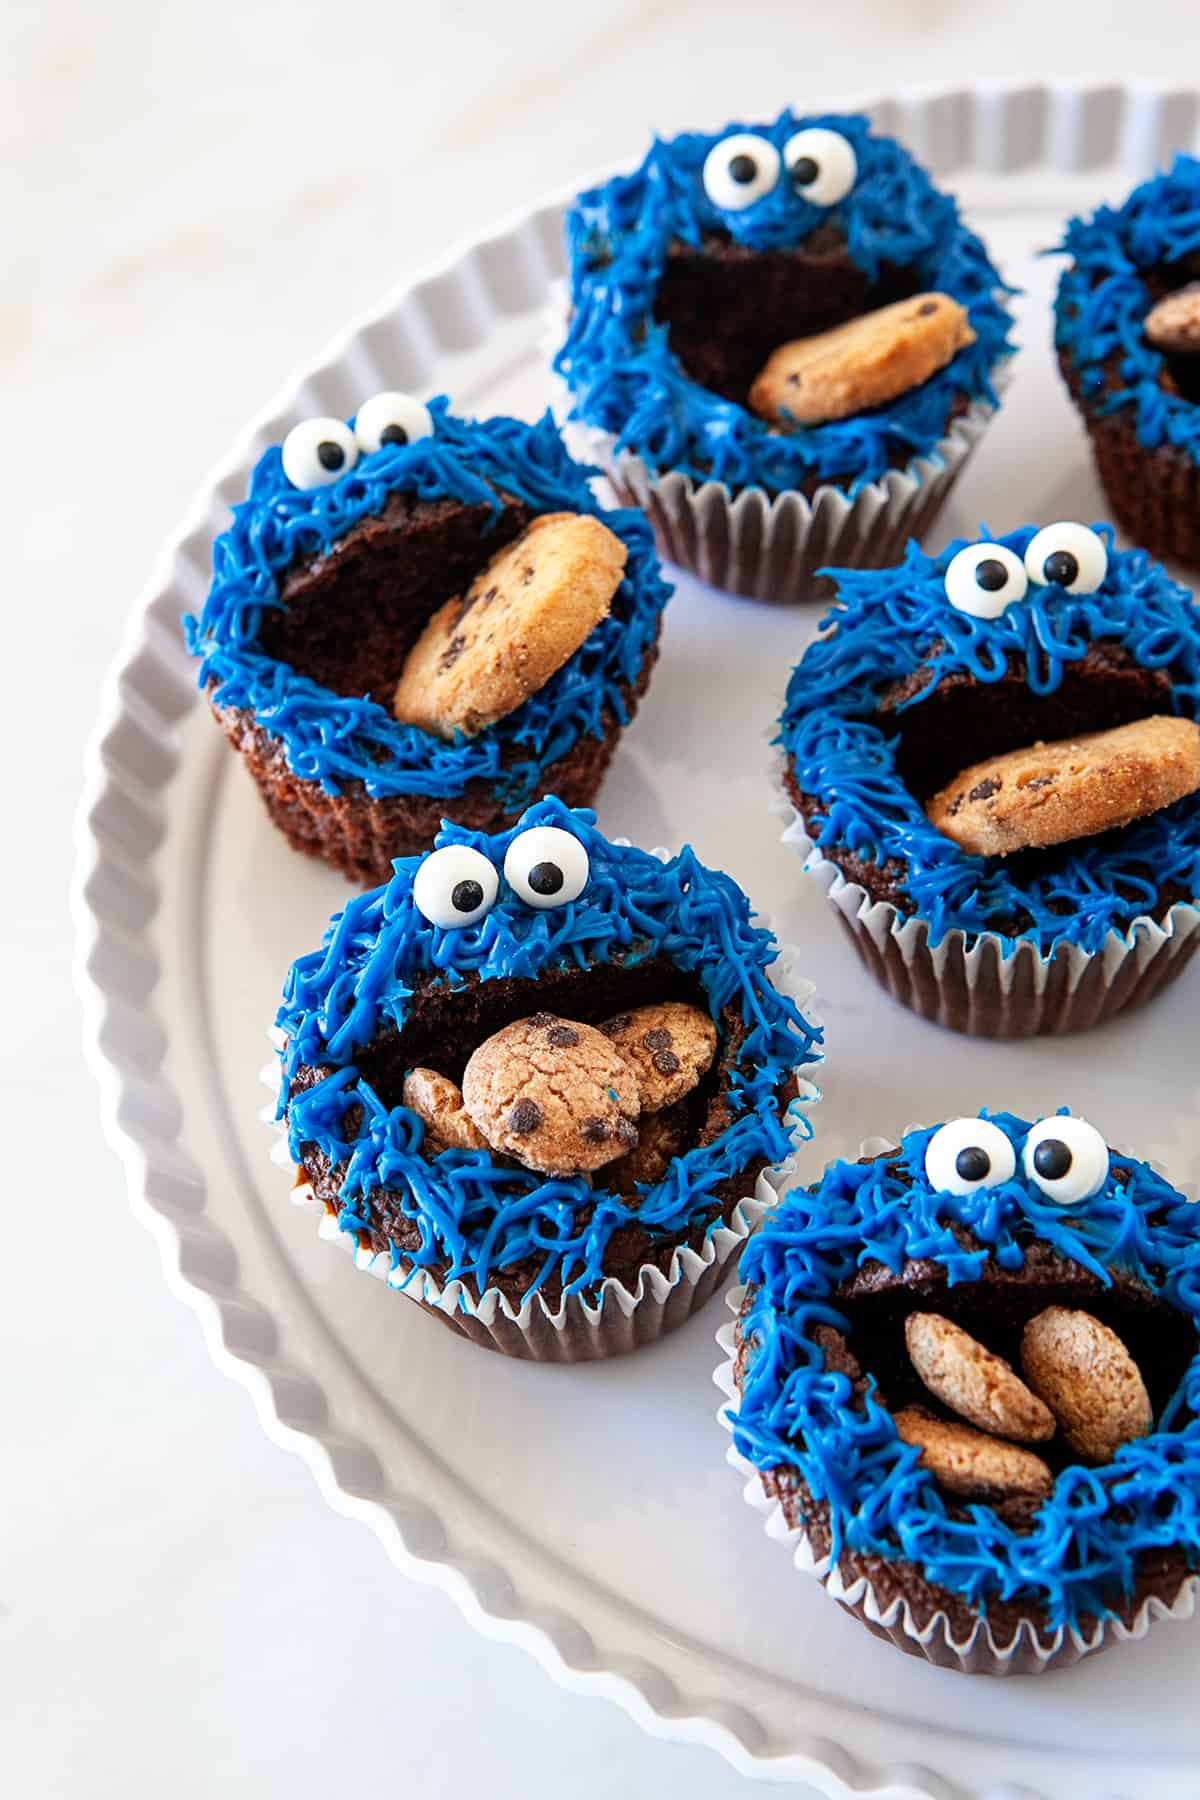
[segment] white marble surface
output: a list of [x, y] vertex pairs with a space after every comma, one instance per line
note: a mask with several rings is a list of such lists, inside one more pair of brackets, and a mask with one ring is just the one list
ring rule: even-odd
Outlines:
[[267, 1444], [244, 1393], [214, 1373], [193, 1320], [163, 1287], [154, 1246], [126, 1211], [120, 1169], [100, 1141], [70, 986], [65, 892], [80, 762], [104, 670], [157, 549], [209, 465], [298, 359], [385, 286], [515, 205], [637, 148], [647, 131], [918, 83], [1092, 73], [1185, 79], [1196, 44], [1194, 0], [1158, 0], [1147, 36], [1129, 4], [867, 4], [648, 3], [583, 7], [529, 0], [330, 5], [308, 0], [115, 0], [108, 6], [11, 0], [0, 12], [0, 215], [5, 221], [0, 337], [6, 424], [0, 439], [9, 559], [5, 577], [7, 877], [1, 902], [10, 1018], [0, 1058], [7, 1179], [0, 1220], [0, 1788], [26, 1800], [158, 1796], [314, 1800], [332, 1793], [458, 1795], [481, 1786], [526, 1800], [685, 1791], [699, 1800], [727, 1800], [745, 1784], [708, 1752], [653, 1742], [615, 1708], [562, 1693], [524, 1656], [474, 1637], [444, 1597], [398, 1579], [369, 1535], [328, 1512], [302, 1466]]

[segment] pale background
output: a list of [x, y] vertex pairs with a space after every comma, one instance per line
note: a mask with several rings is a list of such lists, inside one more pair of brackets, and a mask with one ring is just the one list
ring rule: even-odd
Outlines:
[[166, 1293], [153, 1246], [125, 1209], [121, 1171], [100, 1140], [70, 984], [66, 890], [83, 745], [125, 616], [203, 473], [299, 361], [390, 283], [519, 204], [639, 148], [647, 132], [921, 83], [1139, 75], [1179, 82], [1197, 69], [1196, 0], [1157, 0], [1157, 5], [882, 2], [575, 5], [569, 0], [388, 0], [165, 0], [0, 0], [0, 337], [5, 421], [0, 437], [6, 551], [0, 715], [7, 766], [0, 944], [7, 1028], [0, 1053], [5, 1189], [0, 1208], [0, 1790], [23, 1800], [170, 1800], [493, 1793], [537, 1800], [685, 1792], [695, 1800], [728, 1800], [747, 1786], [710, 1752], [653, 1742], [614, 1706], [561, 1693], [522, 1653], [477, 1639], [444, 1596], [401, 1580], [368, 1533], [328, 1512], [303, 1466], [267, 1444], [245, 1394], [212, 1370], [195, 1319]]

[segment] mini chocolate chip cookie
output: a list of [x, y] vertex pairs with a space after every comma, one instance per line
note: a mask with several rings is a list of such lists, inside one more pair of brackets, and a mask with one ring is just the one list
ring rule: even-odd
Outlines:
[[513, 1155], [525, 1166], [545, 1174], [567, 1176], [593, 1171], [635, 1148], [638, 1142], [637, 1118], [641, 1109], [636, 1078], [607, 1037], [595, 1028], [542, 1012], [512, 1023], [486, 1040], [472, 1053], [463, 1076], [463, 1099], [470, 1118], [494, 1148]]
[[697, 1007], [677, 1001], [641, 1007], [609, 1019], [599, 1028], [612, 1042], [637, 1079], [643, 1112], [652, 1113], [675, 1104], [693, 1089], [714, 1060], [718, 1037], [711, 1017]]
[[1191, 282], [1184, 287], [1168, 294], [1155, 305], [1147, 315], [1144, 324], [1145, 336], [1155, 348], [1167, 353], [1183, 354], [1200, 352], [1200, 282]]
[[947, 365], [959, 351], [976, 341], [965, 307], [943, 293], [923, 293], [856, 318], [833, 329], [781, 345], [773, 352], [749, 390], [749, 407], [761, 417], [777, 422], [790, 421], [813, 425], [846, 418], [897, 399]]
[[626, 544], [594, 516], [564, 512], [539, 516], [511, 543], [493, 557], [463, 595], [451, 599], [434, 614], [407, 657], [394, 693], [393, 710], [397, 719], [449, 740], [475, 735], [515, 710], [554, 675], [607, 615], [626, 568]]
[[931, 799], [925, 810], [935, 828], [972, 854], [994, 856], [1091, 837], [1150, 815], [1200, 789], [1200, 724], [1177, 716], [1154, 716], [1105, 731], [1084, 734], [1070, 741], [1037, 744], [973, 764]]

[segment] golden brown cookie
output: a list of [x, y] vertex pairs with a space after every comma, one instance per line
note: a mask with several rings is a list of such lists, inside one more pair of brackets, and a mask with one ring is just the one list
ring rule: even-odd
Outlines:
[[1154, 1425], [1151, 1405], [1140, 1371], [1118, 1334], [1086, 1312], [1051, 1305], [1025, 1324], [1020, 1357], [1028, 1381], [1059, 1419], [1066, 1440], [1077, 1454], [1094, 1464], [1108, 1463], [1122, 1443], [1148, 1435]]
[[1145, 336], [1154, 347], [1163, 351], [1179, 353], [1200, 352], [1200, 282], [1192, 282], [1159, 301], [1146, 316], [1144, 323]]
[[452, 1080], [430, 1069], [418, 1067], [406, 1072], [402, 1088], [402, 1103], [421, 1118], [425, 1126], [422, 1148], [425, 1154], [433, 1156], [449, 1148], [488, 1148], [487, 1143], [464, 1109], [462, 1090]]
[[893, 304], [816, 335], [784, 344], [775, 350], [751, 386], [748, 399], [750, 409], [770, 422], [816, 424], [845, 418], [892, 401], [927, 380], [976, 339], [964, 307], [945, 294], [930, 291]]
[[1156, 812], [1200, 788], [1200, 725], [1187, 718], [1156, 716], [1068, 741], [1035, 745], [980, 762], [963, 771], [926, 804], [926, 814], [937, 829], [972, 854], [992, 856], [1094, 836]]
[[717, 1047], [717, 1033], [711, 1017], [699, 1008], [682, 1002], [665, 1002], [620, 1014], [603, 1023], [600, 1029], [609, 1037], [637, 1079], [643, 1112], [652, 1113], [674, 1104], [692, 1090], [712, 1063]]
[[965, 1425], [939, 1419], [919, 1406], [898, 1410], [893, 1420], [903, 1441], [921, 1447], [921, 1462], [947, 1491], [966, 1497], [994, 1502], [1019, 1495], [1044, 1496], [1050, 1492], [1054, 1482], [1049, 1466], [1034, 1453]]
[[1055, 1418], [1049, 1408], [1031, 1391], [1006, 1361], [989, 1351], [960, 1326], [937, 1313], [914, 1312], [905, 1319], [906, 1344], [915, 1370], [929, 1391], [960, 1416], [983, 1431], [1019, 1441], [1043, 1441], [1055, 1435]]
[[525, 1166], [546, 1174], [571, 1175], [597, 1169], [636, 1147], [639, 1138], [635, 1122], [640, 1110], [636, 1080], [607, 1037], [594, 1028], [542, 1012], [510, 1024], [480, 1045], [468, 1061], [463, 1079], [463, 1098], [469, 1116], [493, 1148], [513, 1155]]
[[462, 596], [450, 600], [435, 613], [408, 655], [394, 693], [394, 716], [441, 737], [473, 736], [520, 706], [569, 659], [608, 612], [623, 575], [628, 550], [622, 540], [592, 515], [557, 513], [537, 517], [517, 539], [495, 555]]
[[677, 1105], [662, 1111], [641, 1114], [638, 1123], [638, 1143], [635, 1148], [609, 1165], [604, 1174], [604, 1185], [612, 1191], [632, 1196], [638, 1184], [655, 1184], [663, 1179], [672, 1161], [683, 1149], [688, 1125], [686, 1109]]

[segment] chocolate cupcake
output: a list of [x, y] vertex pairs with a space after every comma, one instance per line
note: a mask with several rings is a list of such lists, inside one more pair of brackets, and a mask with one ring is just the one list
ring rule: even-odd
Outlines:
[[787, 110], [769, 124], [656, 140], [638, 170], [580, 194], [567, 215], [570, 324], [554, 364], [566, 384], [578, 443], [605, 468], [620, 496], [647, 509], [665, 555], [717, 585], [761, 599], [811, 600], [822, 565], [882, 566], [931, 524], [998, 401], [994, 378], [1009, 350], [1002, 283], [979, 240], [908, 152], [857, 116], [799, 117]]
[[215, 715], [256, 781], [271, 818], [293, 847], [323, 859], [361, 884], [387, 879], [393, 857], [427, 849], [445, 815], [487, 832], [504, 828], [539, 794], [554, 789], [572, 803], [591, 801], [651, 675], [668, 586], [662, 581], [647, 522], [633, 511], [604, 512], [592, 496], [589, 470], [570, 461], [549, 415], [534, 425], [503, 417], [477, 421], [453, 417], [444, 398], [425, 405], [403, 394], [382, 394], [365, 403], [350, 425], [335, 419], [305, 420], [259, 459], [231, 527], [214, 545], [214, 577], [202, 614], [183, 626]]
[[1062, 1112], [1031, 1123], [1002, 1112], [906, 1132], [900, 1147], [833, 1164], [812, 1190], [790, 1192], [742, 1254], [743, 1287], [729, 1296], [738, 1321], [719, 1335], [731, 1359], [716, 1378], [732, 1399], [733, 1463], [749, 1475], [748, 1498], [844, 1608], [897, 1647], [947, 1667], [988, 1674], [1033, 1673], [1067, 1665], [1113, 1642], [1140, 1637], [1159, 1616], [1190, 1616], [1200, 1579], [1200, 1215], [1150, 1165], [1111, 1151], [1093, 1124]]
[[1056, 304], [1056, 340], [1061, 370], [1090, 435], [1098, 472], [1116, 519], [1131, 538], [1159, 555], [1200, 567], [1200, 159], [1180, 155], [1169, 172], [1141, 184], [1119, 208], [1101, 207], [1090, 219], [1069, 221], [1061, 248], [1070, 260], [1060, 279]]
[[778, 738], [791, 823], [785, 836], [824, 884], [862, 960], [895, 997], [927, 1017], [961, 1031], [998, 1038], [1079, 1030], [1148, 999], [1183, 969], [1200, 939], [1200, 617], [1190, 598], [1144, 551], [1115, 551], [1110, 527], [1063, 523], [924, 555], [914, 544], [896, 568], [872, 573], [836, 572], [836, 604], [792, 675]]
[[283, 1075], [278, 1110], [301, 1197], [321, 1204], [329, 1233], [356, 1251], [358, 1261], [471, 1340], [519, 1357], [576, 1362], [633, 1349], [676, 1327], [715, 1291], [752, 1226], [775, 1195], [771, 1171], [810, 1130], [801, 1105], [816, 1094], [801, 1072], [820, 1058], [820, 1031], [801, 1009], [807, 993], [731, 878], [702, 866], [688, 848], [673, 859], [605, 840], [588, 814], [549, 798], [528, 811], [513, 830], [491, 837], [447, 825], [429, 856], [398, 861], [389, 884], [353, 900], [333, 920], [321, 949], [294, 964], [277, 1021]]

